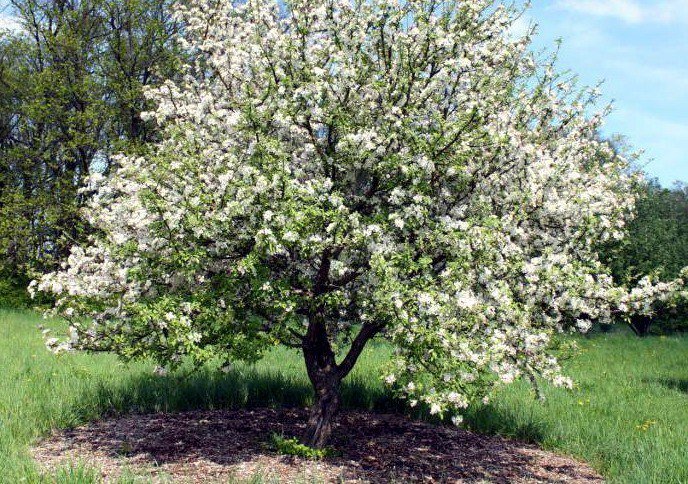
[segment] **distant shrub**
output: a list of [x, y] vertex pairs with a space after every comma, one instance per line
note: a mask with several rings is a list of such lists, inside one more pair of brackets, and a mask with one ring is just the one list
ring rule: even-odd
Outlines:
[[656, 309], [650, 326], [646, 334], [667, 334], [688, 331], [688, 304], [685, 300], [673, 306], [661, 306]]
[[21, 309], [29, 307], [32, 304], [28, 293], [26, 289], [26, 284], [14, 278], [0, 276], [0, 308], [17, 309]]
[[13, 309], [42, 308], [50, 306], [54, 303], [54, 298], [48, 295], [42, 293], [38, 294], [32, 299], [27, 289], [30, 280], [28, 276], [18, 275], [13, 275], [0, 271], [0, 308], [5, 309]]

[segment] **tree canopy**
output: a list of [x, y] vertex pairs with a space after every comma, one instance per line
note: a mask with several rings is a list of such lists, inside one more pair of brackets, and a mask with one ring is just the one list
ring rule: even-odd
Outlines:
[[643, 278], [632, 291], [616, 285], [594, 249], [602, 242], [621, 238], [635, 202], [627, 162], [596, 135], [607, 110], [589, 115], [599, 92], [575, 88], [570, 79], [558, 74], [550, 60], [530, 53], [530, 34], [516, 39], [511, 28], [519, 12], [492, 1], [372, 0], [310, 2], [305, 0], [226, 2], [195, 0], [177, 5], [176, 14], [185, 27], [180, 43], [191, 57], [180, 78], [146, 91], [157, 107], [144, 116], [159, 123], [163, 138], [144, 155], [117, 157], [111, 176], [93, 175], [89, 181], [88, 222], [98, 229], [88, 244], [74, 247], [63, 269], [41, 279], [37, 288], [57, 295], [56, 310], [72, 321], [70, 342], [49, 341], [58, 350], [73, 348], [114, 351], [126, 358], [154, 357], [162, 364], [257, 359], [272, 344], [301, 348], [317, 398], [303, 442], [323, 446], [339, 402], [338, 387], [372, 337], [386, 337], [396, 350], [385, 380], [413, 403], [424, 402], [433, 414], [453, 413], [456, 422], [469, 402], [485, 400], [496, 383], [539, 375], [559, 385], [570, 386], [552, 351], [556, 332], [586, 330], [593, 320], [608, 320], [615, 312], [649, 312], [652, 301], [672, 295], [683, 281], [654, 284]]

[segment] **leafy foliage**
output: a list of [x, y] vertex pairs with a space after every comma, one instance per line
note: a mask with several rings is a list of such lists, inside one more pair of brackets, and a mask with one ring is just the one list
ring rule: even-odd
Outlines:
[[334, 455], [334, 450], [330, 448], [314, 448], [303, 444], [296, 438], [287, 438], [274, 432], [271, 436], [271, 443], [278, 452], [285, 455], [289, 455], [301, 457], [309, 459], [322, 459]]
[[80, 191], [87, 175], [94, 171], [107, 172], [111, 164], [111, 153], [120, 151], [135, 152], [144, 143], [155, 138], [157, 130], [153, 124], [142, 121], [138, 113], [149, 106], [143, 95], [143, 87], [157, 84], [161, 78], [174, 76], [178, 63], [171, 35], [178, 28], [169, 15], [169, 0], [72, 0], [61, 2], [41, 0], [13, 0], [12, 6], [23, 30], [12, 35], [0, 34], [0, 193], [0, 273], [5, 275], [4, 284], [12, 284], [56, 268], [67, 255], [71, 246], [85, 240], [91, 230], [79, 213], [87, 198]]
[[29, 282], [25, 280], [18, 280], [14, 277], [10, 275], [0, 276], [0, 307], [5, 308], [24, 308], [29, 307], [31, 301], [28, 293], [25, 289], [25, 285]]
[[667, 280], [677, 277], [688, 260], [688, 187], [679, 184], [673, 189], [662, 188], [657, 181], [650, 181], [642, 185], [640, 195], [637, 201], [635, 218], [628, 223], [628, 236], [615, 246], [604, 257], [615, 278], [621, 281], [635, 282], [645, 274], [656, 273], [660, 278]]

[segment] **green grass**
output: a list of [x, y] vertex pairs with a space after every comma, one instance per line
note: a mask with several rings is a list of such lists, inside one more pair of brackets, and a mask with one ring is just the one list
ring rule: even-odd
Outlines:
[[[586, 460], [613, 482], [664, 483], [688, 483], [688, 337], [638, 339], [623, 333], [580, 339], [583, 353], [566, 364], [579, 386], [572, 392], [545, 387], [546, 403], [535, 402], [526, 384], [516, 384], [501, 390], [491, 405], [471, 410], [465, 422], [476, 431], [500, 434], [538, 443], [544, 447]], [[237, 365], [229, 374], [209, 372], [161, 377], [153, 376], [151, 363], [123, 364], [110, 355], [52, 355], [44, 349], [38, 325], [43, 322], [34, 312], [0, 312], [0, 482], [39, 482], [78, 483], [97, 482], [95, 471], [80, 466], [62, 469], [57, 475], [42, 479], [28, 454], [29, 444], [52, 429], [74, 426], [100, 417], [127, 412], [261, 406], [303, 405], [310, 403], [311, 395], [299, 353], [278, 347], [256, 366]], [[365, 350], [362, 359], [343, 387], [343, 402], [346, 407], [372, 409], [378, 411], [403, 410], [403, 404], [387, 396], [378, 377], [380, 366], [385, 362], [390, 350], [381, 343]]]

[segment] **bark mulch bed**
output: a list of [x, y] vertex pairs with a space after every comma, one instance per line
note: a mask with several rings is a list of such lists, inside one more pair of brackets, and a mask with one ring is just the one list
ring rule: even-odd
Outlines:
[[202, 411], [168, 414], [133, 415], [98, 422], [57, 433], [37, 445], [32, 451], [40, 465], [48, 471], [69, 463], [79, 462], [100, 470], [105, 482], [113, 482], [124, 471], [147, 477], [154, 482], [181, 482], [202, 483], [238, 481], [260, 474], [266, 481], [293, 482], [539, 482], [602, 482], [601, 477], [586, 464], [541, 450], [534, 446], [498, 437], [478, 435], [464, 430], [414, 421], [400, 415], [382, 415], [359, 412], [345, 412], [340, 415], [331, 442], [339, 455], [318, 461], [279, 455], [267, 444], [273, 431], [288, 436], [299, 435], [305, 427], [306, 411], [301, 409], [258, 409]]

